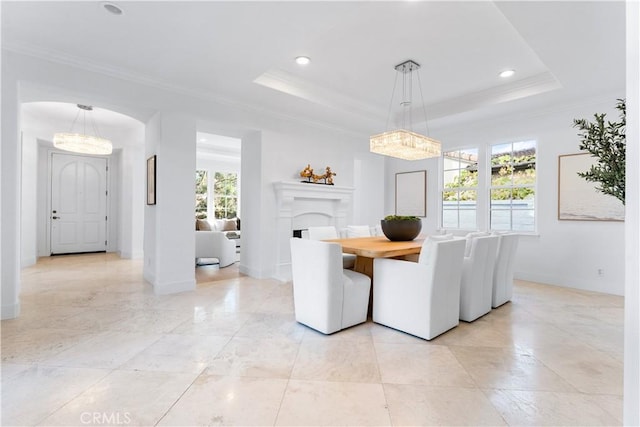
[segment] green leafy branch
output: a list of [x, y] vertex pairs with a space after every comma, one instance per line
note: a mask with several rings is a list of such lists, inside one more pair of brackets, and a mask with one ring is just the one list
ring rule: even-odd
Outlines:
[[626, 103], [624, 99], [618, 99], [616, 107], [620, 112], [620, 122], [605, 121], [606, 114], [594, 114], [595, 122], [590, 122], [585, 119], [574, 119], [574, 127], [581, 129], [578, 135], [581, 139], [579, 149], [589, 153], [598, 160], [588, 171], [577, 174], [588, 181], [598, 183], [596, 190], [619, 199], [625, 205], [625, 195], [626, 127]]

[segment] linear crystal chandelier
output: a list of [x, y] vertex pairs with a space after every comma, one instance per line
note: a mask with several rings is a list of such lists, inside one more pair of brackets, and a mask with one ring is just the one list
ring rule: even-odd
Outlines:
[[[85, 105], [77, 104], [78, 112], [71, 126], [70, 132], [66, 133], [55, 133], [53, 140], [54, 147], [64, 150], [78, 153], [98, 155], [107, 155], [112, 153], [112, 145], [111, 141], [100, 137], [92, 115], [91, 118], [91, 124], [95, 135], [89, 135], [86, 131], [86, 113], [93, 111], [93, 107]], [[74, 127], [81, 112], [83, 113], [83, 133], [73, 133]]]
[[[439, 157], [441, 153], [441, 144], [437, 140], [413, 131], [411, 114], [413, 95], [413, 72], [419, 69], [420, 65], [412, 60], [408, 60], [396, 66], [396, 83], [398, 73], [402, 73], [403, 86], [402, 115], [402, 129], [384, 132], [370, 137], [370, 152], [407, 160], [417, 160], [434, 157]], [[421, 85], [418, 73], [416, 73], [421, 98], [423, 111], [425, 115], [425, 127], [427, 122]], [[390, 104], [393, 105], [393, 97], [395, 93], [395, 83]], [[387, 127], [392, 113], [390, 105]]]

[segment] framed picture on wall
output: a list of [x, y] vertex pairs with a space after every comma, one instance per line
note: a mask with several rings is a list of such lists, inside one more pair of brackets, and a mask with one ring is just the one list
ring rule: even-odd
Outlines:
[[559, 156], [558, 171], [558, 220], [598, 221], [623, 221], [625, 213], [623, 202], [612, 196], [606, 195], [596, 190], [597, 183], [590, 182], [579, 176], [577, 172], [587, 172], [596, 160], [589, 153], [578, 153]]
[[156, 155], [155, 155], [147, 159], [147, 202], [146, 200], [147, 205], [156, 205]]
[[396, 177], [395, 181], [396, 187], [396, 215], [409, 215], [422, 217], [426, 217], [426, 189], [427, 181], [426, 170], [418, 171], [396, 173]]

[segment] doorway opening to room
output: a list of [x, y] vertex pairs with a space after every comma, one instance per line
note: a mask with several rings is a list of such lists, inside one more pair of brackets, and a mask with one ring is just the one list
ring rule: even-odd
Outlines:
[[[144, 196], [144, 144], [145, 124], [135, 118], [109, 109], [97, 107], [93, 109], [93, 124], [103, 138], [113, 141], [113, 152], [109, 155], [94, 155], [61, 150], [53, 146], [53, 136], [59, 132], [68, 130], [78, 113], [78, 104], [63, 102], [23, 102], [21, 106], [20, 128], [22, 141], [21, 164], [21, 267], [30, 267], [52, 255], [102, 252], [115, 253], [124, 258], [142, 258], [144, 214], [142, 204], [137, 202]], [[48, 260], [45, 265], [63, 261], [58, 256], [57, 260]]]
[[[242, 248], [240, 203], [241, 195], [241, 139], [208, 133], [198, 132], [197, 138], [195, 182], [195, 206], [196, 230], [208, 229], [224, 233], [226, 238], [235, 244], [235, 257], [231, 266], [228, 260], [222, 260], [218, 258], [204, 257], [200, 257], [197, 248], [196, 255], [199, 266], [214, 266], [212, 273], [216, 271], [220, 272], [231, 269], [237, 270]], [[200, 274], [202, 269], [197, 269]]]

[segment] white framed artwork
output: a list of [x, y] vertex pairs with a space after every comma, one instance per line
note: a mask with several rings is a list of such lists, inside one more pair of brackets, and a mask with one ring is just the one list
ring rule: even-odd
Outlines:
[[426, 170], [417, 171], [396, 173], [396, 215], [426, 217], [426, 189], [427, 181]]
[[558, 168], [558, 220], [596, 221], [624, 221], [625, 212], [623, 203], [613, 196], [604, 194], [596, 190], [597, 183], [590, 182], [579, 176], [577, 172], [587, 172], [596, 160], [588, 153], [559, 155]]

